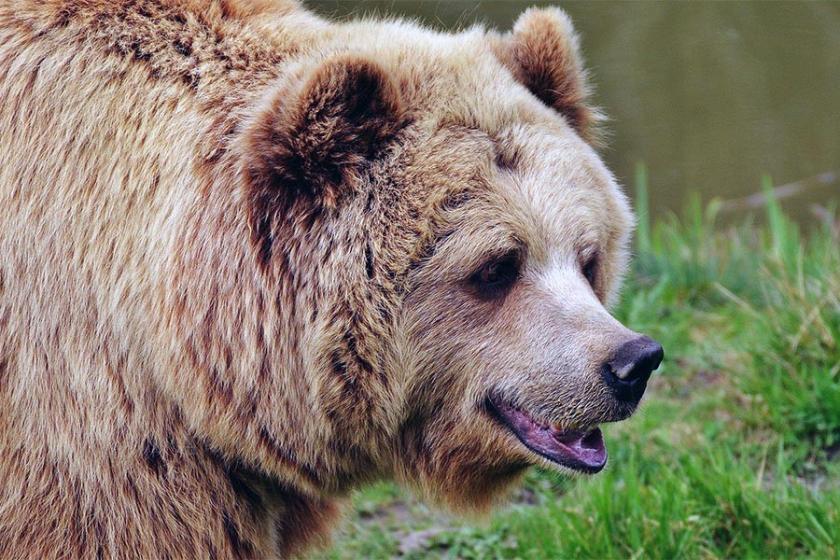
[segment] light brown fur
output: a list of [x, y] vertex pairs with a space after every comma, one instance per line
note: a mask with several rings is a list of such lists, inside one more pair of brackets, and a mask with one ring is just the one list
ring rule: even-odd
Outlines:
[[[601, 307], [618, 289], [631, 221], [626, 201], [588, 143], [596, 114], [585, 104], [586, 86], [570, 24], [561, 11], [532, 9], [507, 36], [474, 28], [455, 35], [438, 34], [402, 21], [329, 24], [290, 2], [265, 0], [13, 1], [0, 4], [0, 549], [1, 558], [251, 558], [293, 555], [327, 535], [342, 497], [361, 484], [391, 476], [455, 508], [484, 508], [530, 464], [544, 463], [494, 424], [482, 407], [489, 390], [500, 391], [540, 416], [573, 427], [626, 417], [631, 411], [612, 402], [592, 369], [630, 334]], [[527, 249], [522, 282], [499, 301], [477, 299], [465, 281], [486, 257], [515, 246]], [[581, 262], [599, 255], [592, 289], [580, 273]]]

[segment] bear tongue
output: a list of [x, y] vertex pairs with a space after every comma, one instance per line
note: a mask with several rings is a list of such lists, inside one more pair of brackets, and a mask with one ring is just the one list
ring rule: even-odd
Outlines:
[[511, 430], [524, 445], [534, 452], [552, 461], [572, 469], [590, 473], [599, 472], [606, 465], [607, 454], [601, 430], [597, 428], [587, 432], [575, 430], [562, 431], [552, 426], [546, 426], [534, 420], [527, 414], [511, 406], [493, 404], [498, 416]]
[[600, 471], [606, 463], [607, 453], [602, 433], [599, 428], [595, 428], [587, 433], [575, 432], [573, 436], [569, 433], [563, 434], [558, 434], [555, 438], [560, 446], [564, 446], [580, 461], [586, 466], [586, 469], [594, 469], [594, 472]]

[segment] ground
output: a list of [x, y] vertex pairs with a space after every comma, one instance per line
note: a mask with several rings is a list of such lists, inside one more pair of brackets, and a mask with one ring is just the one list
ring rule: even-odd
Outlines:
[[637, 195], [640, 218], [636, 264], [616, 313], [632, 328], [649, 333], [664, 344], [668, 358], [653, 381], [640, 412], [633, 419], [606, 429], [611, 464], [599, 477], [568, 481], [544, 472], [532, 471], [510, 505], [488, 521], [466, 521], [440, 514], [388, 483], [355, 494], [354, 509], [333, 546], [318, 558], [641, 558], [839, 557], [840, 551], [840, 255], [837, 222], [800, 228], [786, 219], [775, 203], [753, 222], [719, 214], [716, 201], [703, 207], [696, 199], [681, 217], [661, 219], [651, 227], [646, 214], [644, 181], [640, 181]]

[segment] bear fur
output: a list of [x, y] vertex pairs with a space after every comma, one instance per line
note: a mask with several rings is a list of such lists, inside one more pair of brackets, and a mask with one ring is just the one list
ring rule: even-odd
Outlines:
[[293, 556], [325, 539], [349, 490], [371, 481], [394, 478], [431, 500], [459, 510], [486, 510], [531, 464], [566, 469], [522, 446], [486, 412], [491, 393], [563, 429], [581, 429], [628, 417], [635, 406], [614, 400], [597, 369], [631, 333], [606, 312], [624, 270], [632, 218], [625, 198], [593, 149], [598, 113], [586, 103], [587, 87], [571, 23], [559, 9], [527, 10], [508, 34], [475, 27], [450, 35], [394, 19], [329, 23], [288, 0], [6, 0], [0, 11], [0, 558], [261, 558]]

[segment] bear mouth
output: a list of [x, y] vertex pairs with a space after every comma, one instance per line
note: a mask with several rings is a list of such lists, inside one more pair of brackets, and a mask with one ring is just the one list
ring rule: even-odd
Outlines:
[[601, 430], [597, 427], [584, 430], [561, 430], [556, 426], [536, 419], [519, 408], [493, 397], [487, 399], [487, 406], [493, 417], [517, 437], [524, 446], [534, 453], [552, 462], [572, 470], [589, 474], [595, 474], [603, 469], [607, 461], [607, 452]]

